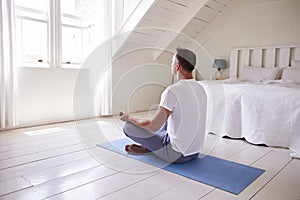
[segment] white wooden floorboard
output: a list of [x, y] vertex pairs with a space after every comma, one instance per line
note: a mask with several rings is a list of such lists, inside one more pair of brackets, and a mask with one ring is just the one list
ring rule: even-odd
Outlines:
[[273, 148], [261, 146], [251, 145], [249, 145], [249, 146], [238, 153], [228, 158], [228, 160], [242, 164], [249, 165], [251, 165], [263, 157], [271, 151], [273, 151]]
[[[84, 185], [93, 181], [101, 179], [105, 177], [108, 177], [113, 174], [117, 173], [117, 172], [103, 165], [97, 167], [65, 177], [46, 182], [46, 183], [31, 187], [25, 190], [18, 191], [2, 197], [0, 199], [28, 199], [32, 200], [39, 199], [44, 199], [51, 196], [67, 191], [74, 188], [79, 187], [79, 188]], [[75, 198], [78, 199], [80, 198]]]
[[[47, 164], [43, 163], [43, 165], [35, 166], [31, 166], [23, 165], [18, 167], [9, 168], [5, 170], [1, 170], [0, 172], [5, 175], [0, 178], [6, 177], [6, 180], [3, 180], [0, 184], [4, 188], [6, 193], [2, 192], [0, 196], [7, 193], [16, 191], [47, 182], [48, 181], [70, 175], [99, 166], [100, 164], [99, 159], [103, 160], [103, 162], [108, 163], [112, 161], [120, 159], [115, 157], [107, 153], [106, 154], [102, 153], [104, 152], [101, 148], [97, 148], [97, 153], [95, 150], [93, 153], [94, 157], [99, 158], [97, 159], [93, 158], [87, 151], [82, 152], [76, 156], [84, 156], [84, 158], [76, 157], [72, 153], [72, 157], [63, 157], [65, 163], [61, 163], [62, 159], [53, 159], [52, 162], [48, 162], [52, 159], [48, 160]], [[14, 170], [16, 173], [8, 173], [9, 169], [11, 172]], [[9, 183], [15, 182], [17, 183], [14, 185]], [[24, 166], [26, 167], [24, 170]], [[57, 162], [54, 161], [61, 161]]]
[[8, 180], [2, 181], [0, 183], [0, 196], [23, 189], [27, 188], [32, 187], [32, 185], [22, 177], [17, 177]]
[[0, 160], [3, 160], [20, 156], [28, 155], [41, 152], [59, 148], [69, 146], [75, 145], [81, 143], [80, 139], [78, 138], [74, 138], [74, 135], [73, 137], [69, 137], [63, 140], [53, 139], [52, 138], [51, 143], [35, 145], [30, 145], [25, 148], [7, 151], [0, 153]]
[[293, 159], [285, 168], [280, 171], [278, 175], [274, 177], [270, 183], [263, 188], [262, 189], [258, 194], [254, 196], [253, 200], [266, 199], [278, 200], [287, 199], [294, 200], [292, 199], [299, 200], [300, 198], [300, 172], [299, 174], [300, 168], [300, 160]]
[[209, 154], [210, 155], [218, 157], [225, 159], [230, 157], [239, 152], [242, 151], [250, 146], [250, 144], [242, 140], [238, 140], [224, 139], [224, 138], [221, 140], [225, 140], [226, 143], [224, 145], [218, 146], [212, 150]]
[[2, 170], [0, 170], [0, 181], [8, 179], [13, 178], [26, 174], [30, 174], [42, 171], [54, 167], [73, 162], [77, 160], [81, 160], [82, 159], [91, 157], [89, 153], [84, 150], [80, 151], [67, 154], [56, 157], [51, 158], [44, 160], [39, 161], [30, 163], [25, 165], [21, 165], [16, 167], [13, 167]]
[[67, 126], [63, 128], [67, 130], [58, 131], [54, 131], [50, 133], [44, 134], [39, 134], [32, 136], [24, 133], [35, 131], [40, 131], [44, 129], [55, 128], [59, 128], [65, 125], [60, 124], [60, 125], [43, 126], [39, 127], [34, 127], [22, 129], [18, 129], [9, 131], [4, 131], [8, 134], [1, 134], [1, 131], [0, 134], [0, 142], [1, 146], [4, 145], [14, 144], [26, 142], [35, 141], [39, 141], [45, 139], [47, 139], [63, 135], [72, 134], [74, 133], [74, 127], [70, 128]]
[[[39, 140], [25, 141], [21, 141], [17, 143], [7, 144], [2, 144], [0, 148], [1, 154], [2, 156], [2, 153], [11, 152], [20, 150], [21, 152], [26, 146], [26, 150], [29, 148], [33, 148], [40, 145], [46, 145], [51, 144], [55, 141], [63, 141], [67, 140], [71, 138], [74, 138], [74, 134], [72, 133], [64, 134], [66, 133], [62, 133], [58, 136], [60, 137], [55, 136], [47, 138], [37, 139]], [[2, 139], [6, 141], [8, 139]]]
[[[244, 141], [238, 140], [234, 140], [224, 139], [223, 146], [221, 145], [217, 147], [219, 148], [218, 153], [222, 148], [222, 152], [230, 152], [229, 156], [229, 158], [234, 158], [231, 160], [238, 160], [239, 156], [236, 156], [240, 153], [248, 155], [244, 152], [245, 151], [250, 155], [252, 155], [253, 151], [258, 152], [260, 153], [258, 153], [253, 156], [252, 160], [256, 161], [269, 151], [272, 151], [272, 148], [267, 149], [269, 148], [254, 146], [257, 148], [253, 148], [247, 149], [251, 146], [250, 145]], [[105, 197], [104, 199], [117, 199], [121, 198], [125, 194], [130, 193], [129, 190], [135, 191], [135, 183], [134, 185], [114, 193]], [[161, 192], [157, 191], [158, 195], [159, 194], [156, 198], [162, 198], [166, 196], [174, 195], [174, 198], [179, 196], [176, 192], [177, 196], [173, 194], [171, 188], [178, 188], [175, 183], [174, 187], [169, 186], [171, 187], [165, 191]], [[203, 190], [200, 183], [196, 183], [198, 184], [193, 183], [198, 186], [198, 190], [201, 191], [201, 192], [198, 197], [199, 199], [202, 195], [203, 196], [216, 188], [205, 185]], [[140, 198], [138, 199], [143, 199], [145, 193], [147, 194], [148, 198], [151, 198], [151, 195], [146, 192], [144, 192], [141, 194], [137, 194], [137, 192], [134, 192], [134, 196]], [[190, 188], [188, 193], [187, 191], [187, 194], [191, 193], [191, 196], [194, 194]], [[215, 150], [215, 152], [213, 151], [216, 156], [219, 156]], [[243, 147], [241, 148], [233, 148], [237, 146], [239, 147]], [[168, 192], [169, 189], [172, 192]], [[225, 155], [227, 154], [229, 153], [225, 153]], [[151, 185], [155, 185], [157, 184], [153, 184]], [[140, 183], [143, 184], [144, 182]], [[129, 198], [131, 198], [130, 195]], [[238, 145], [235, 144], [240, 144]], [[192, 197], [190, 198], [193, 199]]]
[[75, 144], [77, 145], [73, 145], [57, 149], [52, 149], [48, 151], [35, 153], [33, 154], [16, 157], [0, 161], [0, 169], [5, 169], [11, 167], [22, 165], [29, 163], [34, 162], [41, 160], [47, 159], [61, 155], [79, 151], [84, 150], [84, 148], [82, 144]]
[[187, 179], [183, 177], [178, 175], [174, 175], [173, 173], [166, 171], [161, 172], [163, 173], [159, 173], [152, 176], [142, 181], [137, 182], [129, 186], [102, 198], [100, 199], [111, 200], [117, 200], [126, 197], [126, 199], [150, 199], [158, 194], [163, 192], [183, 182]]
[[93, 158], [87, 158], [89, 159], [84, 159], [77, 161], [58, 166], [45, 170], [34, 173], [28, 174], [23, 175], [24, 178], [33, 186], [41, 184], [49, 181], [55, 179], [74, 174], [79, 172], [82, 171], [90, 169], [100, 165], [98, 161]]
[[214, 189], [214, 188], [205, 184], [188, 179], [183, 182], [180, 183], [157, 195], [149, 199], [157, 200], [176, 199], [198, 199], [203, 196], [209, 192]]
[[235, 200], [237, 199], [242, 200], [249, 199], [253, 196], [273, 178], [281, 169], [285, 167], [285, 166], [291, 159], [291, 158], [284, 154], [279, 153], [271, 151], [263, 157], [258, 160], [254, 163], [251, 165], [254, 167], [260, 168], [266, 170], [265, 172], [246, 188], [238, 195], [237, 195], [222, 191], [223, 190], [216, 189], [208, 194], [202, 198], [200, 199], [203, 200], [221, 199], [224, 200]]
[[[216, 141], [213, 135], [208, 136], [205, 148], [211, 155], [239, 163], [267, 170], [262, 175], [238, 195], [235, 195], [163, 170], [96, 146], [96, 144], [125, 137], [122, 130], [123, 123], [114, 118], [102, 118], [97, 121], [93, 120], [80, 121], [75, 123], [57, 124], [6, 131], [0, 133], [0, 199], [71, 199], [168, 199], [210, 199], [215, 200], [222, 199], [291, 199], [300, 200], [300, 189], [300, 160], [290, 158], [290, 151], [286, 149], [251, 145], [243, 140], [235, 140], [220, 138]], [[58, 127], [66, 130], [60, 132], [34, 135], [34, 136], [25, 135], [24, 132]], [[134, 114], [139, 117], [148, 118], [152, 112]]]
[[117, 173], [98, 180], [96, 180], [92, 182], [65, 192], [50, 198], [49, 199], [84, 199], [95, 199], [109, 194], [119, 190], [127, 187], [133, 184], [144, 180], [150, 177], [155, 175], [157, 172], [153, 172], [155, 173]]

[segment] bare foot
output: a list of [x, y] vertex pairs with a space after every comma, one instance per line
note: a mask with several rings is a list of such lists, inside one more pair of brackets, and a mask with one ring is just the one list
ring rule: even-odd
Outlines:
[[144, 147], [140, 145], [134, 144], [130, 144], [132, 145], [126, 145], [125, 147], [125, 151], [130, 154], [145, 154], [151, 152], [151, 151]]

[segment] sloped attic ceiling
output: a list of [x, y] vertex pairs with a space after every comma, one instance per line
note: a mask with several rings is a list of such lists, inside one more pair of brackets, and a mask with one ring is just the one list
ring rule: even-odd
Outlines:
[[[161, 49], [163, 50], [168, 49], [173, 50], [177, 47], [189, 47], [194, 40], [196, 40], [201, 43], [201, 37], [204, 42], [204, 39], [216, 26], [219, 21], [225, 20], [226, 16], [234, 13], [241, 0], [155, 0], [143, 16], [139, 20], [139, 21], [135, 27], [128, 35], [128, 36], [118, 52], [123, 53], [136, 49], [147, 48]], [[157, 51], [156, 58], [159, 57], [162, 51]]]

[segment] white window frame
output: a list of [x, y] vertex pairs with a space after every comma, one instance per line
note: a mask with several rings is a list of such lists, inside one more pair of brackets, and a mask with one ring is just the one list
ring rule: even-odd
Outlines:
[[[49, 16], [48, 20], [41, 20], [33, 18], [21, 16], [16, 17], [26, 20], [39, 21], [43, 22], [48, 23], [47, 38], [47, 43], [48, 47], [47, 50], [48, 60], [44, 62], [34, 62], [30, 63], [24, 62], [20, 63], [22, 67], [26, 67], [45, 68], [45, 67], [52, 68], [81, 68], [81, 63], [76, 63], [71, 61], [70, 62], [62, 62], [62, 26], [70, 27], [83, 30], [91, 27], [73, 26], [75, 25], [63, 24], [61, 21], [61, 16], [62, 16], [60, 4], [61, 0], [49, 0]], [[79, 17], [73, 16], [74, 19]], [[73, 18], [69, 14], [68, 17]], [[24, 9], [31, 10], [26, 8], [21, 8]], [[37, 11], [32, 10], [33, 13]], [[21, 7], [16, 7], [16, 9]], [[83, 44], [83, 42], [80, 43]]]
[[[49, 22], [46, 20], [37, 19], [32, 17], [22, 16], [17, 15], [16, 17], [21, 20], [21, 25], [23, 22], [23, 20], [25, 20], [39, 22], [44, 23], [48, 25], [47, 30], [47, 42], [49, 48], [49, 43], [50, 43], [49, 38]], [[36, 63], [32, 62], [33, 63], [26, 62], [22, 62], [21, 65], [24, 66], [35, 67], [37, 65], [47, 67], [49, 67], [49, 60], [45, 60], [47, 61], [38, 62], [38, 60]], [[31, 10], [32, 13], [43, 13], [42, 11], [38, 11], [29, 8], [16, 6], [17, 9], [24, 10], [26, 11]], [[48, 47], [47, 49], [47, 55], [49, 59], [49, 49]], [[21, 48], [22, 50], [22, 47]]]

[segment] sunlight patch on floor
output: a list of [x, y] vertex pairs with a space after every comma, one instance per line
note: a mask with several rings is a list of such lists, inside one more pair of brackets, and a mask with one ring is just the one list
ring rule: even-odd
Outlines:
[[41, 129], [33, 131], [28, 131], [24, 132], [25, 135], [32, 136], [47, 134], [59, 132], [66, 131], [67, 129], [62, 128], [58, 127], [54, 127], [54, 128]]

